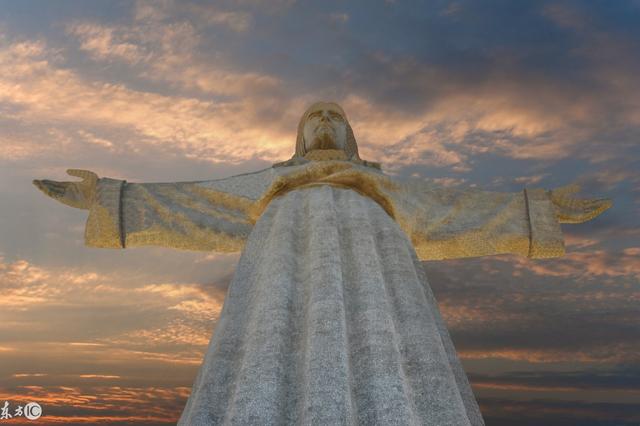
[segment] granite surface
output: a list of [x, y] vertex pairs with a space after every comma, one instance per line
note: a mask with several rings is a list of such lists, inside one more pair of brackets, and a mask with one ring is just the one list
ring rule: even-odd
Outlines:
[[251, 232], [240, 260], [212, 339], [180, 421], [179, 425], [273, 425], [290, 424], [313, 425], [482, 425], [483, 421], [410, 241], [397, 224], [378, 204], [354, 191], [325, 185], [294, 190], [272, 201]]

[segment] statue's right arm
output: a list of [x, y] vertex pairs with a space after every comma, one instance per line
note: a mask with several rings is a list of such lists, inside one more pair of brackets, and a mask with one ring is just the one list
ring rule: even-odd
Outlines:
[[560, 223], [580, 223], [594, 218], [611, 206], [611, 201], [607, 199], [578, 199], [574, 194], [579, 188], [573, 185], [551, 191], [527, 188], [522, 191], [511, 193], [484, 191], [473, 188], [457, 189], [427, 185], [419, 182], [411, 183], [410, 198], [414, 203], [408, 232], [422, 260], [449, 259], [500, 254], [517, 254], [536, 259], [558, 257], [565, 253], [563, 236]]
[[[92, 247], [119, 248], [152, 245], [192, 250], [208, 250], [226, 252], [240, 251], [255, 222], [250, 210], [261, 193], [262, 187], [270, 182], [272, 176], [266, 171], [209, 181], [166, 183], [130, 183], [123, 180], [100, 178], [91, 172], [83, 171], [83, 175], [68, 172], [74, 176], [86, 177], [84, 182], [58, 182], [46, 180], [33, 181], [35, 185], [49, 196], [70, 206], [88, 209], [89, 213], [85, 231], [85, 244]], [[95, 177], [92, 184], [83, 184], [92, 180], [86, 176]]]
[[421, 260], [433, 260], [505, 254], [515, 254], [533, 258], [557, 257], [564, 254], [563, 236], [557, 219], [552, 201], [544, 190], [530, 189], [512, 193], [485, 191], [474, 188], [457, 189], [412, 182], [410, 191], [413, 213], [408, 232]]

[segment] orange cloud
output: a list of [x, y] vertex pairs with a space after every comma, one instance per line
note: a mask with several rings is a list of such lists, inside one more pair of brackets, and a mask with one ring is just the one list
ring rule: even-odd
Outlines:
[[[636, 279], [640, 278], [640, 247], [629, 247], [617, 252], [606, 251], [601, 249], [584, 252], [575, 251], [567, 253], [563, 258], [552, 261], [535, 262], [524, 259], [514, 259], [514, 265], [516, 269], [525, 269], [533, 272], [538, 275], [543, 275], [561, 277], [573, 277], [577, 279], [601, 277], [618, 277], [625, 276]], [[640, 293], [636, 296], [640, 299]]]
[[[0, 357], [22, 355], [24, 359], [31, 358], [39, 352], [45, 351], [51, 360], [57, 357], [61, 360], [67, 357], [103, 362], [107, 360], [115, 365], [144, 361], [177, 365], [199, 365], [224, 301], [224, 291], [215, 289], [207, 290], [200, 285], [184, 283], [141, 284], [139, 275], [132, 280], [117, 274], [103, 275], [92, 272], [81, 272], [68, 268], [41, 268], [23, 260], [7, 262], [0, 257], [0, 286], [3, 290], [0, 318], [5, 330], [23, 330], [18, 340], [0, 348]], [[92, 320], [91, 306], [115, 320], [103, 322]], [[121, 376], [109, 373], [83, 373], [103, 378]], [[77, 336], [96, 335], [93, 341], [80, 341]], [[45, 349], [34, 347], [30, 341], [41, 341]], [[42, 315], [50, 319], [42, 323]], [[65, 312], [63, 316], [54, 313]]]
[[[293, 95], [286, 93], [279, 77], [250, 71], [240, 71], [203, 61], [194, 53], [201, 42], [198, 30], [188, 22], [169, 22], [144, 17], [131, 25], [109, 26], [88, 22], [77, 22], [68, 26], [68, 33], [80, 40], [80, 49], [87, 52], [96, 60], [119, 60], [135, 66], [131, 71], [148, 80], [168, 83], [181, 90], [197, 90], [203, 93], [227, 96], [224, 101], [204, 101], [195, 97], [173, 96], [131, 89], [125, 85], [84, 79], [77, 71], [60, 67], [59, 54], [41, 41], [5, 43], [0, 50], [0, 64], [6, 71], [0, 79], [0, 100], [22, 107], [16, 118], [42, 123], [54, 120], [62, 120], [77, 128], [79, 117], [83, 124], [128, 130], [137, 143], [132, 145], [98, 136], [81, 126], [67, 138], [65, 149], [84, 141], [110, 151], [125, 152], [130, 149], [141, 152], [146, 144], [170, 147], [188, 157], [233, 163], [256, 157], [269, 161], [281, 160], [292, 152], [295, 124], [302, 110], [324, 92]], [[445, 86], [447, 94], [437, 98], [429, 108], [408, 113], [375, 102], [361, 94], [347, 94], [340, 100], [351, 118], [364, 156], [374, 159], [385, 157], [391, 169], [400, 165], [417, 163], [447, 167], [462, 172], [469, 170], [469, 159], [472, 154], [492, 151], [516, 158], [563, 158], [585, 134], [566, 125], [582, 114], [565, 106], [562, 97], [551, 88], [541, 90], [542, 83], [534, 85], [539, 102], [533, 105], [522, 87], [489, 81], [473, 92], [463, 92], [453, 85]], [[429, 74], [434, 81], [415, 80], [418, 85], [430, 85], [448, 78], [442, 70], [426, 69], [414, 61], [394, 59], [392, 69], [404, 78], [410, 79]], [[33, 154], [37, 147], [21, 148], [21, 136], [4, 149], [4, 157], [23, 158]], [[467, 137], [475, 132], [492, 133], [490, 141], [469, 144]], [[276, 118], [266, 122], [262, 115], [267, 111], [277, 111]], [[535, 139], [535, 143], [523, 143], [516, 138]]]
[[[284, 139], [278, 129], [247, 126], [253, 111], [248, 101], [216, 103], [183, 97], [162, 95], [130, 89], [123, 85], [85, 80], [72, 70], [57, 67], [54, 60], [43, 42], [23, 42], [0, 46], [0, 65], [5, 71], [0, 78], [0, 101], [20, 106], [20, 112], [15, 114], [17, 118], [37, 123], [64, 120], [70, 125], [85, 125], [106, 126], [127, 130], [140, 144], [125, 149], [144, 150], [144, 145], [166, 145], [182, 151], [185, 155], [213, 161], [240, 162], [258, 155], [266, 156], [275, 161], [283, 157], [292, 149], [293, 141]], [[37, 148], [19, 150], [19, 139], [5, 149], [4, 155], [10, 158], [27, 156]], [[84, 139], [122, 151], [125, 147], [122, 142], [97, 140], [85, 131], [79, 135]], [[206, 70], [208, 76], [226, 88], [233, 88], [234, 84], [218, 74], [213, 70]], [[245, 76], [241, 87], [250, 82], [261, 82], [260, 77]], [[63, 147], [69, 150], [79, 142], [73, 139]], [[189, 77], [190, 70], [186, 69], [187, 81], [199, 81]], [[204, 79], [201, 85], [208, 84]]]
[[121, 378], [121, 376], [115, 375], [110, 375], [92, 374], [82, 374], [78, 376], [81, 378], [91, 378], [110, 379], [117, 379]]
[[489, 359], [501, 359], [515, 361], [524, 361], [530, 363], [561, 363], [565, 362], [611, 364], [622, 364], [637, 359], [637, 345], [634, 343], [622, 343], [614, 345], [607, 345], [609, 347], [581, 349], [576, 350], [566, 349], [561, 350], [553, 349], [531, 349], [527, 348], [521, 349], [517, 348], [460, 350], [458, 353], [461, 358], [470, 360]]
[[[0, 399], [10, 402], [10, 410], [13, 411], [19, 405], [23, 405], [28, 402], [37, 402], [42, 406], [43, 415], [37, 422], [51, 424], [107, 424], [115, 422], [125, 422], [129, 424], [148, 423], [159, 424], [175, 424], [190, 392], [188, 387], [173, 387], [169, 388], [155, 387], [88, 386], [84, 387], [52, 386], [20, 386], [17, 394], [0, 391]], [[29, 424], [34, 423], [24, 417], [11, 418], [11, 424]]]
[[15, 378], [30, 377], [43, 377], [48, 375], [45, 373], [16, 373], [18, 374], [14, 374], [11, 376]]

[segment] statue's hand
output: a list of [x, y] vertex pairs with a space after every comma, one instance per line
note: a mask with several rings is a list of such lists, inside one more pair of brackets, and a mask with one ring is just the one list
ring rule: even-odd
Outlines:
[[593, 219], [612, 206], [612, 201], [609, 199], [581, 199], [573, 197], [580, 189], [579, 185], [574, 184], [549, 191], [549, 195], [555, 209], [556, 217], [560, 223], [581, 223]]
[[61, 182], [49, 180], [34, 180], [33, 184], [45, 194], [69, 206], [82, 209], [89, 209], [94, 196], [98, 177], [96, 173], [86, 170], [74, 169], [70, 169], [66, 171], [70, 176], [81, 177], [83, 180], [79, 182]]

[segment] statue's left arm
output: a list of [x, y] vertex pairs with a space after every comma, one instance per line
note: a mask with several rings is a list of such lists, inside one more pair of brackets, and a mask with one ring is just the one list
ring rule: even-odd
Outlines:
[[464, 190], [418, 186], [407, 185], [407, 197], [406, 210], [413, 212], [405, 221], [406, 232], [411, 238], [419, 257], [423, 260], [448, 259], [510, 253], [535, 258], [545, 258], [558, 257], [564, 255], [564, 244], [560, 223], [579, 223], [592, 219], [611, 206], [611, 201], [606, 199], [590, 200], [574, 198], [573, 194], [578, 188], [574, 185], [556, 190], [528, 189], [515, 193], [500, 193], [472, 189]]
[[45, 180], [37, 180], [33, 183], [47, 195], [67, 205], [89, 211], [85, 232], [85, 244], [92, 247], [109, 248], [120, 248], [151, 245], [193, 250], [210, 250], [224, 252], [233, 252], [241, 249], [255, 222], [255, 218], [252, 214], [255, 203], [271, 180], [271, 169], [223, 179], [204, 181], [168, 183], [130, 183], [123, 180], [98, 177], [94, 172], [71, 169], [68, 174], [83, 178], [83, 182], [60, 182]]

